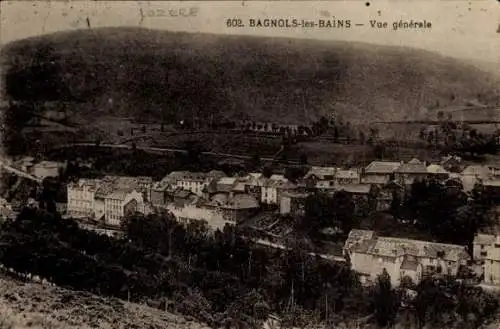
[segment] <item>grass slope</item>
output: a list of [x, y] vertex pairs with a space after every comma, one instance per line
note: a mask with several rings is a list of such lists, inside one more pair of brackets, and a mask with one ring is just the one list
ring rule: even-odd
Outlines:
[[81, 329], [100, 328], [104, 329], [125, 328], [138, 328], [199, 329], [207, 327], [195, 322], [189, 321], [179, 316], [142, 305], [124, 302], [117, 299], [103, 298], [86, 293], [71, 291], [57, 287], [50, 287], [32, 283], [22, 283], [10, 278], [2, 276], [0, 280], [0, 329], [24, 329], [29, 328], [52, 329]]
[[477, 98], [484, 104], [497, 104], [500, 98], [499, 78], [468, 63], [429, 52], [415, 49], [342, 42], [179, 33], [133, 28], [103, 28], [59, 33], [19, 41], [6, 45], [2, 51], [2, 70], [5, 83], [4, 95], [13, 99], [65, 101], [69, 102], [65, 109], [88, 119], [99, 120], [99, 114], [170, 120], [197, 114], [206, 117], [213, 114], [227, 117], [300, 124], [334, 110], [344, 118], [355, 123], [368, 123], [379, 120], [399, 120], [415, 118], [421, 106], [448, 105], [455, 94], [454, 104]]

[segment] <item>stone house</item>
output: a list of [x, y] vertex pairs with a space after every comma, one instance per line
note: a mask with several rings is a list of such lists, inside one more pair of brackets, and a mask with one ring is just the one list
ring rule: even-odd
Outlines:
[[365, 168], [362, 174], [362, 183], [369, 184], [384, 185], [394, 180], [395, 175], [395, 171], [401, 166], [400, 162], [374, 161]]
[[374, 281], [385, 269], [391, 277], [391, 283], [395, 286], [400, 285], [401, 279], [406, 276], [411, 278], [414, 283], [418, 283], [424, 275], [443, 274], [456, 276], [461, 266], [466, 265], [470, 257], [463, 246], [436, 243], [424, 241], [385, 237], [378, 237], [373, 231], [357, 230], [352, 230], [344, 246], [344, 255], [350, 260], [353, 270], [361, 274], [362, 282], [369, 283]]
[[335, 181], [335, 175], [338, 170], [334, 167], [325, 167], [313, 166], [309, 171], [303, 178], [303, 182], [306, 187], [310, 189], [318, 188], [316, 187], [320, 186], [333, 186]]

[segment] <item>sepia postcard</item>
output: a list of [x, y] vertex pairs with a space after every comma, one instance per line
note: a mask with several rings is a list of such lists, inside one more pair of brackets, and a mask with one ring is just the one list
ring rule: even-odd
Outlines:
[[500, 329], [500, 2], [496, 0], [181, 1], [4, 1], [0, 6], [0, 328], [161, 328], [272, 329], [276, 328], [327, 329]]

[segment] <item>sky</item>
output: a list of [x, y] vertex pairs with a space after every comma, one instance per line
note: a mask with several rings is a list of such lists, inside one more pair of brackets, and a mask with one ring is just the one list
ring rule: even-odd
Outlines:
[[[423, 0], [416, 1], [398, 0], [383, 1], [373, 0], [368, 7], [365, 1], [350, 0], [344, 1], [191, 1], [27, 1], [13, 0], [0, 2], [1, 15], [0, 28], [0, 45], [16, 40], [59, 31], [88, 28], [88, 22], [92, 28], [116, 26], [140, 27], [176, 31], [256, 35], [272, 37], [286, 37], [367, 42], [376, 44], [410, 46], [438, 52], [445, 55], [459, 58], [485, 61], [500, 66], [500, 28], [500, 2], [496, 0]], [[252, 18], [280, 18], [312, 20], [334, 18], [340, 19], [350, 19], [353, 23], [365, 25], [349, 29], [285, 28], [253, 28], [248, 26], [248, 20]], [[432, 23], [432, 29], [392, 31], [392, 22], [401, 20], [427, 21]], [[152, 12], [160, 13], [177, 12], [181, 9], [195, 11], [197, 15], [188, 17], [172, 17], [168, 15], [149, 17]], [[228, 28], [226, 22], [228, 18], [241, 19], [247, 26], [238, 28]], [[388, 22], [388, 29], [374, 29], [370, 27], [370, 20], [384, 21]]]

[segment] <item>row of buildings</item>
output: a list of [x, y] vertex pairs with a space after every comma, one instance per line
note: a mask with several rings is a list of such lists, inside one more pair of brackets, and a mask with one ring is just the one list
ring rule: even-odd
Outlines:
[[[492, 167], [476, 165], [467, 166], [456, 172], [461, 159], [449, 157], [438, 164], [427, 164], [416, 159], [404, 163], [400, 162], [374, 161], [364, 168], [311, 167], [308, 174], [293, 183], [279, 173], [267, 177], [260, 173], [251, 173], [228, 178], [222, 171], [199, 172], [177, 171], [170, 173], [160, 181], [155, 182], [149, 177], [126, 177], [108, 176], [102, 179], [84, 179], [68, 185], [67, 211], [73, 215], [89, 216], [115, 225], [131, 208], [144, 213], [155, 208], [164, 208], [186, 220], [205, 220], [212, 226], [217, 227], [226, 223], [239, 223], [263, 208], [278, 208], [281, 214], [301, 215], [307, 196], [316, 191], [331, 193], [343, 191], [352, 195], [357, 205], [370, 203], [372, 210], [383, 211], [389, 208], [397, 195], [400, 201], [415, 180], [430, 178], [436, 179], [450, 186], [463, 187], [465, 191], [471, 190], [475, 184], [480, 183], [487, 188], [500, 191], [500, 171]], [[132, 200], [138, 204], [134, 209]]]
[[[172, 172], [160, 181], [154, 181], [149, 177], [135, 177], [107, 176], [101, 179], [82, 179], [67, 186], [67, 212], [72, 215], [92, 218], [111, 226], [118, 226], [122, 218], [132, 212], [150, 213], [156, 209], [167, 209], [180, 221], [206, 221], [212, 229], [222, 228], [227, 224], [240, 224], [260, 213], [262, 209], [269, 208], [277, 210], [282, 214], [300, 215], [304, 213], [305, 199], [315, 191], [333, 193], [341, 191], [351, 194], [357, 204], [369, 199], [374, 200], [375, 210], [383, 210], [390, 206], [396, 193], [404, 194], [416, 179], [433, 178], [451, 186], [459, 186], [467, 191], [477, 183], [494, 188], [500, 185], [498, 177], [500, 172], [495, 167], [475, 165], [460, 167], [461, 159], [449, 157], [438, 164], [428, 164], [414, 159], [406, 163], [396, 162], [374, 161], [364, 168], [347, 169], [328, 167], [311, 167], [305, 176], [292, 183], [279, 173], [267, 177], [260, 173], [252, 173], [230, 177], [216, 170], [204, 173], [181, 171]], [[367, 282], [373, 280], [385, 268], [390, 274], [394, 284], [399, 284], [405, 276], [417, 282], [427, 273], [437, 273], [457, 275], [462, 267], [470, 266], [482, 275], [486, 284], [500, 285], [500, 236], [479, 234], [476, 238], [472, 258], [467, 252], [465, 247], [431, 242], [378, 236], [374, 231], [352, 230], [344, 246], [344, 255]]]

